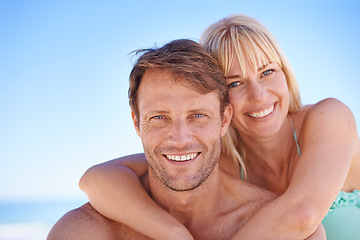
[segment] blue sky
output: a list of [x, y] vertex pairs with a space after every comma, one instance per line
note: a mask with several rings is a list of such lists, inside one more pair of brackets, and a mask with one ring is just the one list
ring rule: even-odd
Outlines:
[[258, 19], [274, 34], [292, 64], [298, 80], [302, 98], [304, 104], [314, 103], [328, 97], [338, 98], [350, 107], [360, 126], [360, 80], [358, 72], [360, 51], [360, 16], [358, 12], [360, 5], [358, 1], [339, 0], [317, 1], [312, 0], [296, 1], [188, 0], [158, 1], [89, 1], [74, 0], [50, 1], [2, 0], [0, 4], [0, 193], [0, 201], [60, 198], [84, 198], [85, 196], [77, 186], [78, 181], [86, 169], [95, 164], [124, 155], [142, 151], [141, 143], [133, 128], [127, 99], [128, 77], [132, 64], [129, 54], [133, 50], [163, 44], [176, 38], [188, 38], [197, 40], [204, 29], [210, 24], [233, 13], [242, 13]]

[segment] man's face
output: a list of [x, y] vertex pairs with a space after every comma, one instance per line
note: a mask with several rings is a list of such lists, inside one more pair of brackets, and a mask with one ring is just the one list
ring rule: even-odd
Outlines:
[[137, 118], [133, 115], [134, 122], [138, 135], [141, 137], [146, 157], [151, 168], [149, 173], [154, 174], [169, 188], [173, 190], [180, 191], [192, 190], [202, 184], [212, 172], [218, 161], [221, 150], [220, 138], [226, 133], [230, 120], [232, 112], [230, 106], [226, 107], [223, 118], [221, 118], [219, 99], [217, 93], [201, 94], [190, 88], [180, 83], [175, 82], [169, 73], [159, 70], [148, 70], [143, 77], [139, 90], [138, 102], [139, 110], [139, 124], [137, 127]]

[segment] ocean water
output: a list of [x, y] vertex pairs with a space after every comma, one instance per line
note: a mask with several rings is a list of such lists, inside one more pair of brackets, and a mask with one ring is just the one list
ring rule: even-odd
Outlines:
[[56, 222], [60, 218], [69, 210], [79, 207], [85, 203], [87, 199], [78, 199], [74, 200], [31, 201], [0, 202], [0, 240], [45, 240], [47, 235], [51, 228]]

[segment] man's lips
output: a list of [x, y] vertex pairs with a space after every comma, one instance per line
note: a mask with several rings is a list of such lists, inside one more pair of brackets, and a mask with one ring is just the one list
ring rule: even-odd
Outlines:
[[179, 155], [171, 154], [164, 154], [165, 157], [169, 160], [178, 162], [182, 162], [192, 160], [197, 157], [200, 153], [198, 152], [196, 153], [192, 153]]

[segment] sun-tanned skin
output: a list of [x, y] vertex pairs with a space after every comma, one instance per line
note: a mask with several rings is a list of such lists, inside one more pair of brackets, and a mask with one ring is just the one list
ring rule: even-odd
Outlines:
[[[250, 184], [220, 169], [219, 162], [221, 151], [221, 139], [227, 131], [232, 117], [232, 107], [228, 102], [225, 80], [220, 68], [211, 55], [196, 43], [188, 40], [180, 40], [172, 42], [157, 50], [146, 52], [138, 61], [132, 72], [130, 79], [130, 89], [135, 86], [138, 90], [134, 94], [130, 91], [133, 122], [137, 133], [142, 141], [148, 166], [148, 173], [141, 178], [141, 184], [153, 201], [174, 218], [186, 231], [174, 229], [174, 239], [232, 239], [242, 226], [260, 209], [276, 198], [275, 194]], [[108, 219], [97, 213], [89, 203], [68, 213], [57, 222], [49, 234], [48, 240], [66, 239], [70, 240], [89, 239], [147, 239], [140, 232]], [[324, 239], [324, 230], [319, 228], [311, 239]], [[145, 66], [145, 70], [137, 69], [136, 66]], [[179, 67], [182, 62], [185, 66]], [[142, 208], [137, 213], [141, 214]]]
[[[140, 125], [136, 126], [137, 118], [133, 116], [137, 131], [143, 142], [145, 153], [149, 162], [149, 174], [143, 177], [142, 184], [156, 202], [165, 209], [187, 228], [195, 239], [230, 239], [245, 222], [261, 207], [276, 196], [271, 193], [251, 185], [219, 169], [218, 162], [221, 149], [220, 138], [226, 132], [231, 116], [231, 106], [226, 107], [223, 117], [220, 116], [218, 94], [212, 93], [204, 95], [197, 92], [182, 84], [175, 82], [170, 75], [157, 70], [153, 71], [149, 70], [143, 77], [139, 93]], [[56, 236], [67, 236], [67, 239], [119, 239], [119, 237], [129, 239], [146, 239], [143, 235], [121, 224], [115, 222], [104, 217], [95, 211], [89, 203], [66, 214], [54, 227], [48, 239], [61, 239]], [[169, 160], [165, 156], [177, 156], [188, 155], [194, 153], [195, 158], [182, 162]]]

